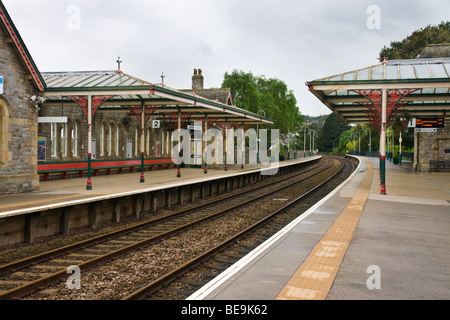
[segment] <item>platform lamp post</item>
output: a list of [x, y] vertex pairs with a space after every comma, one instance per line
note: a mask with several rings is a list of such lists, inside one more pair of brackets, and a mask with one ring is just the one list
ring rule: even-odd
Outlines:
[[92, 190], [92, 179], [91, 181], [92, 173], [91, 167], [92, 155], [92, 125], [93, 127], [92, 120], [92, 111], [91, 113], [92, 107], [92, 96], [88, 95], [87, 100], [88, 98], [88, 164], [87, 183], [86, 190]]
[[360, 145], [361, 136], [360, 138], [361, 133], [360, 131], [356, 131], [356, 133], [358, 133], [359, 140], [358, 141], [359, 145], [358, 143], [358, 155], [361, 155], [360, 147], [361, 143]]
[[369, 145], [368, 143], [369, 151], [369, 157], [371, 157], [371, 132], [370, 128], [366, 128], [365, 130], [365, 134], [366, 136], [368, 131], [369, 133]]
[[207, 159], [206, 144], [205, 140], [208, 128], [207, 123], [208, 125], [208, 117], [209, 116], [205, 115], [204, 128], [203, 144], [204, 156], [204, 174], [206, 174], [208, 173], [207, 164]]
[[[259, 140], [260, 142], [259, 135], [259, 124], [257, 124], [257, 131], [256, 148], [256, 162], [258, 165], [259, 161]], [[264, 110], [260, 110], [257, 112], [258, 116], [260, 112], [262, 112], [264, 113], [264, 117], [266, 117], [266, 112]]]
[[309, 139], [309, 156], [311, 156], [311, 128], [306, 127], [303, 136], [303, 158], [306, 158], [306, 129], [308, 129]]
[[144, 104], [145, 103], [141, 102], [141, 139], [140, 143], [141, 157], [141, 165], [140, 172], [141, 170], [140, 177], [140, 183], [144, 183], [145, 182], [144, 171], [144, 154], [145, 154], [144, 150], [145, 130], [145, 109]]
[[306, 158], [306, 129], [308, 129], [309, 133], [308, 131], [309, 135], [311, 134], [310, 130], [312, 130], [308, 127], [305, 127], [304, 132], [304, 158]]
[[[313, 155], [315, 151], [314, 137], [318, 137], [318, 132], [316, 130], [312, 129], [311, 130], [313, 134], [311, 135], [313, 135], [312, 140], [313, 142], [312, 147]], [[311, 157], [311, 152], [310, 155]]]
[[296, 142], [294, 138], [294, 159], [296, 159], [297, 145], [297, 140]]
[[351, 137], [353, 137], [353, 142], [352, 146], [353, 146], [352, 154], [354, 155], [356, 154], [355, 149], [355, 141], [356, 133], [352, 132], [350, 136]]
[[392, 141], [391, 137], [392, 139], [393, 134], [392, 130], [389, 129], [391, 128], [387, 128], [386, 131], [386, 146], [387, 160], [392, 161], [393, 155], [393, 151], [394, 147]]
[[385, 142], [386, 144], [387, 111], [387, 89], [383, 89], [382, 92], [381, 116], [381, 120], [380, 151], [380, 188], [380, 192], [382, 195], [386, 195], [386, 186], [385, 182], [386, 182], [385, 178], [386, 166], [385, 162], [386, 160], [386, 147]]

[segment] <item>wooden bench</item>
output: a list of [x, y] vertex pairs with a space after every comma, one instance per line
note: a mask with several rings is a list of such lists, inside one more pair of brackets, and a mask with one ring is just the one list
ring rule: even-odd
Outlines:
[[[37, 166], [37, 171], [40, 176], [42, 176], [44, 181], [48, 181], [50, 175], [56, 174], [61, 175], [62, 179], [66, 179], [68, 173], [74, 172], [78, 172], [78, 177], [83, 177], [83, 174], [88, 171], [88, 166], [87, 161], [70, 161], [66, 162], [39, 162]], [[93, 176], [97, 176], [100, 171], [106, 171], [107, 176], [111, 174], [113, 170], [117, 170], [117, 173], [122, 174], [124, 169], [129, 169], [129, 172], [134, 172], [140, 170], [141, 164], [141, 160], [137, 159], [127, 159], [123, 160], [91, 160], [91, 172]], [[176, 168], [176, 164], [172, 163], [171, 158], [153, 158], [149, 159], [144, 159], [144, 169], [146, 168], [151, 172], [155, 166], [162, 170], [163, 168], [170, 169], [173, 165], [173, 168]]]

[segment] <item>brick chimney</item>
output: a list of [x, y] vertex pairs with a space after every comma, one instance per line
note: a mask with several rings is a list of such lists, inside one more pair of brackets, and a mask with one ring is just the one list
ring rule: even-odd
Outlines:
[[194, 73], [192, 77], [192, 89], [195, 90], [199, 89], [203, 89], [204, 78], [202, 74], [202, 70], [200, 69], [194, 69]]

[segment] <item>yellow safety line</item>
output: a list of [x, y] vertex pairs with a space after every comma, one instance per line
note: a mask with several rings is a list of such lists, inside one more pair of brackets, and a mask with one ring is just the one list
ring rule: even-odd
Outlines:
[[369, 195], [373, 177], [373, 168], [371, 162], [367, 161], [367, 170], [365, 177], [352, 198], [343, 210], [330, 228], [303, 263], [276, 298], [278, 300], [324, 300], [328, 294], [343, 258], [352, 238]]

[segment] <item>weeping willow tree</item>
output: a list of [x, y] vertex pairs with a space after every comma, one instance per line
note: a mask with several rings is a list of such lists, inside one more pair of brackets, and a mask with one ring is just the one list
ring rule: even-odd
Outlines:
[[[246, 72], [235, 70], [230, 73], [225, 73], [222, 88], [229, 88], [231, 92], [233, 100], [237, 107], [265, 116], [271, 119], [275, 120], [275, 126], [279, 129], [281, 134], [286, 134], [300, 126], [304, 120], [304, 116], [301, 115], [297, 106], [297, 102], [292, 90], [289, 90], [286, 84], [281, 80], [274, 78], [267, 78], [264, 76], [255, 76], [250, 72]], [[263, 109], [264, 113], [259, 112]]]

